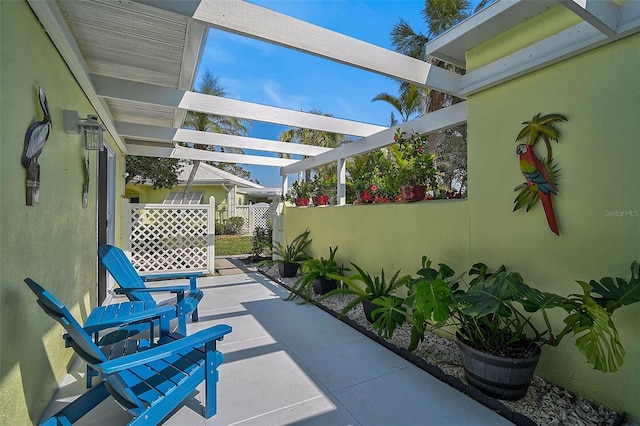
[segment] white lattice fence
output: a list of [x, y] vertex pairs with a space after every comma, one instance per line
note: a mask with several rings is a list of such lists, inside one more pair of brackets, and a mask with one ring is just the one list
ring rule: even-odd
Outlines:
[[255, 234], [255, 228], [262, 227], [266, 227], [271, 215], [269, 210], [271, 205], [267, 203], [259, 203], [257, 204], [240, 206], [236, 206], [236, 216], [245, 218], [242, 230], [242, 233], [249, 234]]
[[214, 248], [213, 241], [214, 235], [213, 220], [214, 204], [213, 199], [209, 205], [171, 205], [149, 204], [130, 204], [130, 246], [131, 260], [135, 268], [140, 272], [179, 271], [194, 270], [213, 271]]

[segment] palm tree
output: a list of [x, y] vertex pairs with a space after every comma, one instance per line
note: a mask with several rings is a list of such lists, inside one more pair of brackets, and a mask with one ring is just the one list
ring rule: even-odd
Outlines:
[[[425, 90], [416, 85], [407, 85], [406, 90], [401, 90], [400, 96], [394, 96], [385, 92], [377, 94], [371, 101], [384, 101], [391, 105], [400, 115], [402, 119], [402, 122], [407, 122], [414, 115], [421, 115], [424, 111], [425, 107], [424, 103], [425, 95]], [[394, 126], [398, 124], [392, 113], [390, 126]]]
[[[186, 128], [199, 131], [219, 133], [233, 135], [246, 135], [248, 132], [245, 126], [246, 121], [233, 117], [229, 117], [192, 111], [188, 111], [185, 119], [184, 126]], [[226, 96], [224, 89], [210, 72], [207, 70], [205, 74], [202, 78], [199, 88], [193, 89], [204, 94], [222, 97]], [[192, 168], [183, 193], [183, 202], [186, 201], [187, 195], [190, 190], [201, 160], [192, 160]], [[228, 148], [201, 144], [193, 144], [193, 147], [197, 149], [225, 152], [245, 153], [242, 150], [233, 148], [230, 152]]]
[[[391, 33], [392, 43], [397, 52], [431, 63], [440, 67], [450, 69], [459, 73], [463, 71], [436, 59], [427, 56], [425, 46], [429, 41], [470, 16], [472, 6], [470, 0], [425, 0], [425, 5], [422, 11], [427, 28], [427, 34], [416, 32], [405, 20], [401, 19], [394, 26]], [[432, 112], [456, 102], [453, 96], [434, 90], [427, 90], [424, 102], [426, 107], [424, 112]], [[430, 133], [429, 138], [429, 149], [431, 153], [436, 151], [438, 139], [438, 133]], [[495, 0], [482, 0], [473, 11], [474, 14]], [[401, 90], [408, 90], [410, 85], [402, 84]]]
[[[341, 145], [344, 140], [344, 135], [325, 131], [302, 128], [293, 128], [280, 133], [279, 140], [283, 142], [288, 142], [330, 148], [335, 148]], [[311, 110], [310, 113], [329, 117], [333, 116], [330, 114], [325, 114], [318, 110]], [[305, 170], [305, 179], [310, 181], [311, 175], [311, 170]], [[284, 158], [290, 158], [289, 154], [279, 154]], [[325, 171], [331, 167], [326, 167], [321, 169]]]

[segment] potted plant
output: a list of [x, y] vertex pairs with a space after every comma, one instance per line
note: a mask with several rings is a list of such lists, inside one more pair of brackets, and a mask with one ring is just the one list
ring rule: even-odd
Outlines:
[[380, 276], [372, 276], [363, 270], [357, 265], [352, 262], [350, 262], [358, 273], [350, 277], [336, 277], [342, 280], [345, 285], [345, 288], [338, 288], [329, 292], [319, 299], [319, 301], [325, 298], [340, 294], [356, 296], [339, 313], [340, 318], [356, 306], [361, 303], [366, 317], [369, 322], [374, 323], [376, 316], [371, 314], [378, 306], [374, 301], [384, 296], [388, 298], [402, 302], [403, 301], [394, 294], [396, 290], [402, 287], [412, 278], [408, 275], [398, 278], [400, 270], [396, 271], [391, 280], [387, 282], [383, 268]]
[[278, 264], [279, 275], [283, 278], [288, 278], [295, 277], [298, 271], [301, 262], [305, 261], [311, 258], [305, 251], [312, 241], [309, 237], [310, 230], [306, 229], [305, 231], [297, 236], [286, 246], [279, 242], [275, 242], [273, 248], [273, 254], [272, 258], [259, 262], [258, 266]]
[[313, 179], [312, 183], [313, 187], [312, 194], [312, 201], [315, 206], [327, 205], [331, 196], [335, 193], [336, 189], [336, 181], [335, 176], [331, 176], [330, 174], [316, 174]]
[[319, 259], [310, 259], [304, 262], [301, 269], [303, 274], [296, 282], [291, 290], [291, 295], [285, 300], [290, 300], [294, 298], [298, 295], [302, 296], [308, 301], [311, 297], [311, 289], [316, 294], [323, 295], [336, 288], [341, 274], [348, 269], [337, 264], [335, 257], [338, 247], [334, 249], [330, 246], [329, 250], [330, 254], [328, 259], [321, 258]]
[[436, 175], [437, 172], [434, 166], [435, 155], [428, 153], [427, 139], [427, 135], [420, 135], [414, 132], [409, 136], [398, 128], [394, 136], [394, 140], [396, 144], [391, 146], [391, 152], [394, 154], [397, 166], [397, 177], [401, 183], [401, 191], [403, 200], [408, 201], [419, 201], [424, 199], [427, 191], [433, 190], [437, 188]]
[[298, 206], [308, 206], [311, 194], [312, 187], [312, 183], [307, 181], [302, 180], [298, 180], [293, 183], [291, 188], [289, 192], [289, 196], [294, 202]]
[[[468, 381], [486, 394], [503, 399], [519, 399], [525, 395], [534, 372], [543, 345], [557, 346], [564, 337], [570, 334], [576, 337], [575, 344], [594, 368], [603, 372], [615, 372], [623, 361], [624, 350], [612, 319], [613, 312], [619, 307], [640, 301], [640, 264], [636, 261], [631, 264], [631, 279], [607, 277], [589, 282], [578, 281], [583, 291], [563, 297], [556, 294], [542, 292], [527, 285], [519, 273], [509, 272], [503, 265], [493, 273], [482, 263], [474, 264], [467, 274], [470, 280], [468, 284], [445, 264], [440, 264], [438, 271], [431, 267], [431, 261], [423, 257], [419, 277], [408, 284], [408, 296], [399, 308], [396, 300], [385, 298], [376, 301], [381, 307], [373, 313], [379, 315], [378, 332], [392, 333], [396, 326], [402, 323], [401, 314], [406, 314], [412, 325], [411, 350], [415, 349], [427, 329], [453, 325], [457, 327], [456, 335]], [[548, 310], [557, 308], [565, 312], [563, 325], [558, 332], [549, 319]], [[539, 315], [539, 322], [531, 318], [532, 313]]]

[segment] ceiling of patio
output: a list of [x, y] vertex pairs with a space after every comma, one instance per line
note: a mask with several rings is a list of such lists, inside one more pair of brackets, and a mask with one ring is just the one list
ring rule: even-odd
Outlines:
[[[429, 55], [465, 67], [465, 51], [561, 3], [582, 19], [578, 25], [506, 57], [461, 76], [429, 64], [313, 25], [240, 0], [180, 0], [174, 1], [134, 0], [54, 1], [28, 0], [30, 4], [120, 148], [129, 154], [266, 165], [281, 167], [281, 176], [388, 145], [394, 131], [380, 126], [191, 92], [208, 28], [213, 27], [266, 41], [405, 81], [454, 94], [464, 99], [471, 94], [639, 31], [640, 27], [640, 2], [632, 1], [620, 5], [608, 0], [500, 0], [431, 42], [427, 49]], [[315, 129], [355, 136], [361, 139], [333, 150], [253, 138], [198, 132], [181, 128], [187, 110], [223, 115], [290, 126]], [[403, 129], [424, 132], [447, 128], [466, 121], [466, 101], [404, 124]], [[255, 150], [304, 155], [309, 158], [300, 161], [269, 156], [220, 153], [177, 146], [176, 142], [190, 142]]]

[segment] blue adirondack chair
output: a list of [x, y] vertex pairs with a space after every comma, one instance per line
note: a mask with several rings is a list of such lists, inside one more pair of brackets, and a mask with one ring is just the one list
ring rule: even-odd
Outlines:
[[96, 345], [63, 304], [33, 280], [28, 278], [24, 281], [37, 296], [37, 302], [46, 313], [60, 323], [67, 331], [67, 339], [77, 354], [101, 374], [101, 383], [95, 386], [50, 418], [43, 421], [43, 425], [66, 425], [74, 423], [111, 395], [119, 404], [135, 417], [128, 425], [157, 425], [205, 380], [205, 415], [208, 419], [216, 413], [218, 367], [223, 361], [223, 356], [216, 348], [216, 343], [232, 330], [229, 325], [220, 324], [187, 337], [170, 334], [162, 337], [160, 344], [143, 351], [111, 359]]
[[[125, 294], [131, 301], [154, 302], [151, 292], [167, 292], [176, 293], [176, 297], [158, 302], [157, 306], [175, 305], [175, 315], [178, 319], [178, 331], [186, 337], [186, 317], [191, 313], [192, 321], [198, 321], [198, 313], [197, 306], [203, 296], [203, 292], [197, 288], [197, 277], [201, 276], [202, 272], [168, 273], [140, 276], [124, 252], [119, 248], [106, 244], [99, 247], [98, 254], [101, 262], [121, 288], [114, 290], [119, 294]], [[189, 286], [146, 287], [145, 281], [152, 279], [170, 279], [189, 278], [190, 282]], [[161, 329], [162, 334], [170, 331]]]

